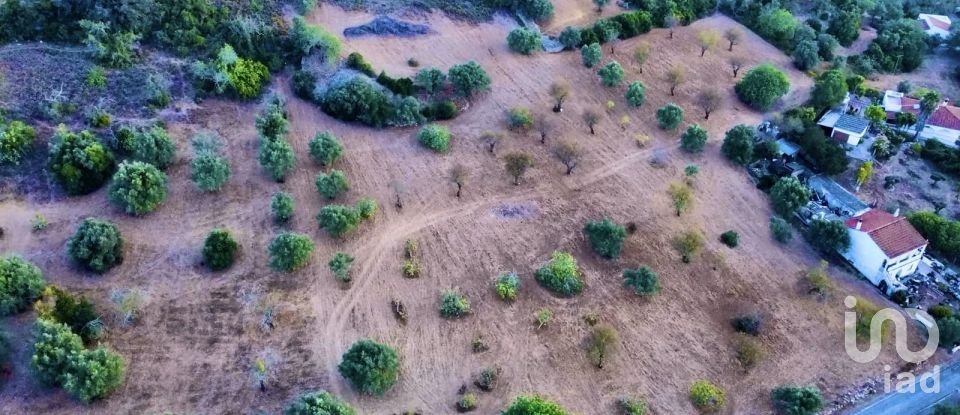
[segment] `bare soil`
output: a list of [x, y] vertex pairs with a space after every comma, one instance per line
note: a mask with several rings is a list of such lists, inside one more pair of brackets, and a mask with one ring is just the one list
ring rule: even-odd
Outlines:
[[[750, 33], [732, 53], [718, 47], [701, 58], [695, 40], [698, 29], [724, 30], [738, 24], [725, 17], [712, 17], [678, 29], [672, 41], [663, 29], [613, 45], [629, 76], [647, 84], [647, 101], [640, 109], [628, 109], [623, 98], [625, 87], [601, 88], [595, 72], [581, 66], [579, 53], [521, 56], [509, 53], [504, 40], [511, 23], [471, 25], [434, 14], [423, 18], [437, 33], [413, 39], [363, 37], [345, 43], [345, 52], [360, 51], [375, 67], [397, 76], [414, 74], [406, 59], [443, 68], [475, 58], [490, 72], [494, 88], [449, 125], [455, 137], [450, 151], [439, 156], [416, 145], [414, 129], [377, 130], [336, 122], [305, 101], [290, 98], [291, 139], [300, 165], [284, 184], [272, 183], [256, 164], [255, 105], [208, 100], [185, 121], [168, 126], [180, 146], [180, 160], [170, 168], [170, 198], [158, 211], [143, 218], [128, 217], [109, 206], [104, 192], [55, 202], [31, 198], [0, 201], [0, 225], [6, 229], [0, 251], [18, 253], [39, 264], [51, 282], [89, 295], [109, 317], [110, 288], [139, 288], [148, 298], [140, 319], [129, 329], [110, 322], [105, 343], [128, 359], [127, 381], [108, 399], [85, 406], [31, 380], [28, 369], [31, 312], [1, 321], [16, 337], [13, 380], [0, 391], [0, 414], [152, 414], [161, 412], [219, 414], [276, 413], [299, 393], [322, 388], [339, 393], [362, 413], [387, 414], [416, 409], [425, 414], [453, 413], [458, 389], [483, 367], [501, 366], [503, 380], [494, 392], [480, 394], [480, 414], [495, 414], [520, 392], [546, 394], [577, 414], [609, 414], [619, 396], [643, 396], [658, 414], [690, 414], [687, 389], [696, 379], [709, 378], [728, 391], [726, 414], [769, 413], [768, 390], [783, 383], [817, 384], [830, 394], [882, 373], [883, 364], [897, 365], [890, 348], [872, 365], [855, 364], [843, 350], [843, 296], [849, 292], [872, 296], [872, 289], [833, 269], [840, 286], [836, 297], [819, 303], [797, 288], [800, 275], [820, 259], [800, 238], [785, 247], [774, 243], [767, 228], [771, 213], [766, 195], [755, 189], [743, 170], [725, 161], [718, 151], [723, 132], [737, 123], [755, 123], [764, 117], [736, 101], [726, 61], [733, 54], [783, 67], [793, 84], [790, 102], [802, 101], [812, 83], [782, 53]], [[370, 195], [382, 204], [377, 218], [343, 240], [334, 240], [318, 229], [313, 216], [323, 204], [312, 183], [319, 168], [308, 162], [307, 141], [320, 130], [330, 130], [345, 142], [347, 156], [340, 164], [352, 184], [339, 203]], [[403, 357], [401, 381], [379, 399], [357, 395], [336, 372], [340, 357], [353, 341], [369, 337], [395, 346]], [[102, 276], [79, 272], [64, 256], [64, 243], [82, 218], [91, 214], [116, 220], [125, 238], [125, 263]], [[289, 229], [310, 234], [318, 244], [309, 267], [291, 275], [269, 272], [266, 245], [278, 230], [269, 216], [269, 195], [281, 189], [294, 193], [298, 208]], [[201, 194], [189, 183], [188, 140], [199, 129], [212, 129], [224, 137], [234, 176], [219, 194]], [[535, 283], [532, 274], [556, 249], [570, 250], [579, 260], [587, 281], [584, 294], [572, 299], [555, 298]], [[734, 358], [734, 335], [728, 319], [747, 310], [764, 315], [766, 357], [753, 371], [743, 372]], [[535, 133], [509, 135], [491, 156], [479, 141], [481, 131], [505, 128], [505, 111], [525, 105], [551, 118], [554, 128], [544, 148]], [[605, 217], [638, 224], [619, 260], [602, 260], [591, 253], [580, 231], [586, 221]], [[686, 124], [699, 121], [711, 134], [705, 153], [690, 156], [677, 149], [680, 131], [657, 130], [653, 112], [669, 101], [686, 108]], [[232, 269], [215, 275], [200, 267], [200, 249], [205, 234], [215, 227], [228, 227], [242, 244], [242, 255]], [[591, 366], [584, 347], [589, 328], [581, 317], [594, 312], [618, 329], [623, 342], [602, 371]], [[642, 301], [621, 287], [621, 269], [646, 263], [659, 273], [663, 287], [661, 295]], [[676, 218], [666, 192], [690, 162], [700, 165], [692, 211]], [[437, 308], [440, 290], [456, 286], [471, 299], [473, 315], [457, 322], [440, 319]], [[691, 264], [683, 264], [670, 243], [677, 234], [697, 228], [706, 235], [706, 251]], [[371, 15], [325, 6], [310, 18], [334, 31], [370, 20]], [[425, 275], [415, 281], [400, 277], [402, 243], [410, 238], [420, 241]], [[586, 152], [571, 177], [551, 155], [549, 145], [562, 138], [576, 141]], [[497, 273], [513, 270], [522, 276], [521, 298], [514, 304], [499, 302], [490, 285]], [[325, 265], [336, 249], [356, 256], [353, 285], [341, 288]], [[526, 151], [535, 157], [535, 167], [514, 187], [500, 158], [509, 151]], [[702, 88], [723, 90], [724, 106], [706, 121], [692, 102]], [[562, 114], [550, 113], [549, 84], [560, 77], [570, 80], [574, 93]], [[591, 135], [580, 120], [583, 109], [603, 107], [608, 100], [618, 104]], [[263, 331], [255, 304], [265, 297], [277, 301], [276, 330]], [[250, 370], [256, 356], [273, 363], [266, 393], [258, 391]], [[687, 68], [688, 79], [671, 98], [664, 77], [673, 64]], [[628, 61], [637, 42], [650, 42], [652, 55], [642, 74]], [[461, 200], [446, 172], [457, 162], [471, 170]], [[535, 331], [532, 313], [545, 306], [555, 311], [555, 321], [545, 330]], [[410, 322], [399, 325], [389, 306], [393, 297], [404, 301]], [[52, 225], [42, 233], [31, 233], [29, 220], [36, 211], [45, 214]], [[731, 250], [718, 241], [720, 233], [733, 229], [740, 233], [740, 246]], [[405, 186], [403, 211], [393, 209], [393, 182]], [[591, 13], [583, 0], [574, 13], [566, 9], [572, 2], [558, 2], [558, 16]], [[481, 333], [492, 350], [473, 355], [469, 343]], [[632, 137], [641, 131], [654, 137], [646, 148], [638, 148]], [[528, 207], [527, 215], [506, 218], [503, 207]], [[654, 154], [664, 154], [667, 166], [657, 169], [648, 162]], [[625, 132], [616, 123], [623, 114], [633, 118]], [[285, 78], [277, 80], [276, 88], [289, 94]]]

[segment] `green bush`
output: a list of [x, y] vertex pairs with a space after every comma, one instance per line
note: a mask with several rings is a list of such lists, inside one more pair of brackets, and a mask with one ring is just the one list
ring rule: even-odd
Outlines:
[[737, 232], [732, 230], [730, 230], [721, 234], [720, 238], [721, 242], [729, 247], [734, 248], [738, 246], [739, 240], [739, 236]]
[[338, 281], [347, 282], [351, 281], [350, 270], [354, 261], [353, 257], [343, 252], [336, 252], [328, 263], [328, 266]]
[[607, 87], [613, 87], [622, 83], [625, 73], [621, 65], [615, 61], [611, 61], [598, 71], [602, 84]]
[[393, 78], [387, 75], [385, 71], [381, 71], [381, 73], [377, 76], [376, 81], [379, 84], [383, 86], [395, 94], [405, 97], [407, 97], [414, 94], [414, 80], [405, 77], [401, 78]]
[[533, 128], [534, 122], [534, 116], [528, 108], [522, 107], [513, 107], [508, 113], [508, 123], [511, 129], [522, 132], [528, 131], [529, 129]]
[[310, 237], [304, 234], [293, 233], [289, 232], [282, 232], [273, 239], [269, 245], [268, 250], [270, 257], [270, 266], [274, 271], [292, 272], [297, 270], [306, 266], [314, 250], [314, 244]]
[[953, 309], [947, 305], [939, 304], [931, 306], [927, 309], [928, 314], [934, 318], [934, 319], [939, 320], [946, 318], [953, 317], [955, 313]]
[[624, 227], [607, 218], [598, 221], [589, 222], [584, 226], [583, 231], [590, 243], [592, 250], [602, 257], [610, 259], [619, 257], [626, 234]]
[[545, 398], [540, 396], [530, 395], [520, 395], [513, 400], [509, 407], [502, 411], [500, 415], [567, 415], [567, 411], [563, 409], [560, 405]]
[[735, 90], [740, 100], [749, 105], [760, 110], [766, 110], [770, 108], [774, 102], [789, 91], [790, 83], [786, 75], [780, 70], [769, 64], [762, 64], [750, 70], [735, 86]]
[[470, 303], [466, 296], [462, 295], [457, 290], [452, 289], [441, 292], [439, 310], [441, 316], [445, 318], [459, 318], [468, 315], [470, 312]]
[[634, 81], [629, 84], [625, 97], [628, 104], [634, 107], [641, 107], [645, 100], [645, 88], [642, 82], [638, 81]]
[[391, 347], [368, 339], [364, 339], [354, 343], [343, 356], [338, 368], [340, 375], [347, 379], [355, 389], [363, 393], [374, 395], [381, 395], [387, 392], [396, 382], [399, 375], [400, 359], [396, 351]]
[[657, 118], [659, 128], [666, 130], [671, 130], [677, 128], [683, 119], [683, 110], [678, 106], [669, 102], [668, 104], [660, 108], [656, 112], [656, 120]]
[[451, 136], [450, 131], [445, 127], [439, 125], [431, 124], [422, 128], [417, 137], [420, 144], [437, 152], [445, 152], [449, 147]]
[[225, 158], [213, 152], [207, 151], [198, 153], [191, 162], [191, 179], [198, 189], [204, 192], [214, 192], [219, 191], [228, 180], [231, 175], [231, 171], [229, 161]]
[[507, 39], [508, 46], [511, 51], [525, 55], [529, 55], [537, 50], [542, 49], [541, 34], [537, 31], [523, 27], [519, 27], [514, 29], [508, 34]]
[[152, 126], [152, 127], [134, 132], [129, 140], [120, 140], [120, 144], [123, 150], [135, 160], [151, 164], [160, 169], [166, 169], [174, 160], [176, 151], [176, 147], [165, 130], [159, 126]]
[[625, 269], [622, 274], [624, 287], [625, 286], [633, 290], [637, 295], [644, 296], [650, 296], [656, 294], [660, 291], [660, 285], [658, 276], [653, 270], [646, 266], [641, 266], [635, 269]]
[[785, 220], [777, 216], [771, 217], [769, 226], [774, 239], [781, 243], [787, 244], [791, 241], [793, 236], [790, 224]]
[[569, 50], [574, 49], [581, 44], [581, 32], [578, 28], [571, 26], [567, 26], [560, 34], [559, 38], [559, 42], [563, 45], [565, 50]]
[[153, 165], [137, 161], [121, 163], [109, 187], [109, 194], [110, 200], [113, 204], [127, 213], [137, 216], [141, 216], [154, 211], [167, 197], [167, 176]]
[[125, 363], [120, 356], [101, 347], [91, 351], [84, 349], [81, 339], [64, 324], [38, 319], [36, 339], [31, 360], [32, 368], [38, 379], [47, 384], [62, 386], [67, 393], [86, 402], [104, 397], [121, 384], [125, 375]]
[[59, 384], [64, 373], [70, 370], [70, 358], [73, 353], [82, 351], [84, 347], [81, 338], [71, 331], [69, 327], [64, 324], [38, 318], [35, 329], [36, 333], [31, 360], [31, 367], [36, 378], [46, 385], [55, 385]]
[[34, 306], [38, 318], [65, 324], [86, 343], [99, 338], [102, 333], [102, 323], [94, 305], [86, 297], [73, 295], [52, 285], [44, 288], [41, 297]]
[[260, 164], [275, 181], [282, 182], [285, 178], [295, 166], [296, 160], [292, 146], [283, 138], [273, 138], [261, 137], [261, 142], [258, 160]]
[[86, 85], [92, 88], [99, 89], [101, 90], [106, 88], [107, 79], [106, 78], [106, 73], [103, 67], [98, 66], [94, 66], [89, 69], [86, 76], [85, 81]]
[[362, 54], [355, 52], [351, 52], [348, 56], [344, 64], [349, 68], [354, 69], [365, 74], [370, 77], [376, 77], [377, 75], [373, 67], [370, 63], [366, 61]]
[[681, 137], [681, 148], [690, 153], [698, 153], [702, 152], [708, 139], [706, 130], [696, 124], [693, 124], [688, 127]]
[[618, 405], [620, 409], [620, 413], [623, 415], [647, 415], [648, 411], [646, 402], [641, 399], [622, 398], [618, 400]]
[[0, 257], [0, 316], [6, 316], [15, 314], [25, 310], [39, 297], [41, 291], [46, 284], [41, 270], [34, 264], [17, 256], [8, 256]]
[[119, 229], [113, 222], [91, 218], [86, 218], [67, 242], [67, 253], [75, 261], [90, 270], [100, 273], [105, 272], [122, 262], [122, 253], [123, 243]]
[[116, 68], [125, 68], [132, 65], [136, 57], [136, 43], [140, 40], [140, 35], [127, 31], [111, 31], [109, 23], [81, 19], [78, 23], [86, 34], [84, 43], [92, 53], [93, 58], [101, 64]]
[[308, 56], [315, 50], [319, 52], [324, 58], [324, 63], [336, 64], [340, 54], [341, 46], [339, 39], [319, 26], [310, 24], [301, 16], [295, 16], [292, 21], [293, 24], [289, 32], [291, 45], [298, 53], [301, 56]]
[[376, 213], [378, 209], [376, 202], [371, 199], [361, 199], [354, 207], [339, 205], [329, 205], [322, 207], [316, 218], [319, 226], [328, 232], [332, 237], [339, 237], [351, 232], [364, 220], [371, 219]]
[[458, 114], [458, 109], [455, 103], [448, 101], [444, 101], [436, 102], [421, 109], [421, 112], [424, 117], [429, 120], [447, 120], [455, 118]]
[[285, 223], [293, 216], [294, 210], [294, 199], [289, 193], [283, 192], [279, 192], [274, 194], [271, 200], [271, 209], [274, 219], [278, 223]]
[[488, 74], [480, 65], [473, 61], [470, 61], [464, 64], [453, 65], [448, 72], [448, 78], [456, 91], [461, 95], [469, 99], [476, 93], [488, 90], [490, 87], [491, 81]]
[[581, 274], [576, 261], [573, 256], [566, 252], [556, 251], [548, 263], [536, 271], [535, 278], [541, 285], [558, 295], [566, 297], [570, 297], [579, 294], [582, 290], [584, 285], [581, 278]]
[[741, 124], [732, 128], [726, 132], [721, 148], [722, 153], [729, 159], [740, 165], [745, 165], [749, 163], [753, 160], [754, 150], [754, 144], [756, 136], [756, 132], [752, 126]]
[[417, 72], [414, 79], [414, 84], [428, 94], [434, 94], [441, 91], [447, 79], [447, 75], [442, 70], [435, 68], [425, 68]]
[[734, 329], [738, 332], [753, 336], [757, 336], [761, 333], [762, 321], [759, 315], [753, 314], [746, 314], [737, 317], [732, 320], [731, 323]]
[[31, 127], [20, 121], [13, 121], [5, 125], [0, 122], [0, 165], [5, 164], [18, 164], [27, 153], [36, 140], [36, 131]]
[[789, 217], [800, 208], [806, 205], [810, 198], [810, 190], [794, 177], [785, 177], [778, 180], [771, 190], [770, 195], [774, 210], [783, 217]]
[[375, 216], [379, 209], [377, 202], [370, 198], [363, 198], [357, 202], [355, 207], [361, 219], [366, 220], [372, 219]]
[[251, 99], [260, 95], [263, 87], [269, 80], [269, 70], [265, 65], [257, 61], [239, 57], [233, 47], [228, 44], [224, 44], [213, 61], [207, 62], [196, 61], [191, 68], [191, 72], [200, 90], [208, 93], [223, 94], [229, 92], [242, 99]]
[[327, 114], [337, 119], [348, 122], [358, 121], [366, 125], [377, 127], [381, 127], [386, 124], [392, 110], [390, 102], [386, 95], [379, 89], [363, 78], [358, 76], [347, 81], [330, 87], [320, 99], [321, 109]]
[[326, 391], [321, 390], [319, 391], [307, 393], [299, 397], [284, 410], [283, 415], [355, 415], [356, 413], [352, 407], [338, 397]]
[[459, 412], [468, 412], [476, 409], [478, 399], [476, 393], [468, 392], [463, 395], [456, 405]]
[[937, 323], [939, 327], [940, 331], [939, 346], [946, 348], [951, 348], [960, 343], [960, 320], [956, 317], [950, 317], [939, 320]]
[[689, 391], [689, 397], [693, 406], [703, 413], [708, 413], [717, 412], [721, 410], [725, 404], [726, 398], [724, 391], [712, 383], [706, 380], [697, 380], [691, 387]]
[[318, 132], [309, 143], [309, 154], [314, 161], [322, 166], [329, 166], [333, 164], [341, 158], [344, 151], [344, 147], [336, 137], [331, 132]]
[[325, 198], [329, 200], [333, 200], [340, 194], [348, 190], [349, 189], [349, 185], [343, 172], [339, 170], [332, 170], [328, 173], [319, 173], [316, 178], [315, 185], [318, 193]]
[[588, 68], [591, 68], [600, 63], [602, 56], [602, 52], [600, 44], [596, 43], [592, 43], [581, 48], [581, 59], [584, 66]]
[[514, 272], [507, 272], [499, 275], [494, 282], [494, 287], [497, 294], [502, 300], [509, 301], [513, 301], [517, 299], [518, 293], [520, 286], [520, 280], [518, 275]]
[[778, 414], [785, 415], [814, 415], [819, 413], [823, 406], [823, 399], [820, 390], [814, 386], [804, 387], [784, 385], [771, 390], [771, 400]]
[[842, 220], [814, 220], [809, 229], [809, 237], [814, 244], [820, 249], [827, 251], [835, 251], [844, 252], [850, 247], [850, 237], [846, 226]]
[[101, 108], [96, 108], [88, 117], [87, 121], [89, 126], [96, 129], [102, 129], [110, 126], [112, 119], [111, 115], [106, 111]]
[[60, 125], [49, 144], [49, 161], [48, 167], [54, 178], [64, 189], [69, 195], [81, 195], [95, 191], [105, 183], [115, 168], [115, 160], [113, 154], [88, 131], [74, 133], [67, 130], [65, 126]]
[[317, 80], [316, 76], [310, 72], [305, 70], [296, 70], [291, 77], [291, 90], [293, 91], [294, 95], [308, 101], [313, 101], [317, 98], [314, 95], [314, 91], [316, 86]]
[[215, 229], [209, 233], [205, 240], [202, 253], [204, 263], [211, 271], [220, 271], [229, 268], [234, 262], [236, 254], [239, 249], [239, 244], [235, 241], [230, 233], [225, 229]]
[[263, 64], [256, 61], [240, 58], [226, 72], [228, 82], [239, 98], [244, 99], [250, 99], [258, 97], [261, 93], [262, 89], [269, 80], [269, 69]]

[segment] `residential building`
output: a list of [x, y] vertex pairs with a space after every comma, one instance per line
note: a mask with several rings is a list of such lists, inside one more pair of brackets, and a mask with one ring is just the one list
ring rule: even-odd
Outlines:
[[925, 31], [929, 36], [938, 36], [946, 40], [950, 35], [950, 30], [952, 22], [950, 18], [942, 15], [924, 14], [918, 14], [918, 22], [920, 23], [921, 29]]
[[824, 114], [818, 123], [822, 127], [828, 131], [828, 137], [848, 145], [853, 146], [858, 145], [867, 132], [870, 122], [861, 116], [852, 114], [848, 114], [838, 110], [831, 110]]
[[893, 287], [899, 286], [902, 278], [912, 275], [917, 270], [928, 243], [905, 217], [899, 216], [899, 210], [893, 214], [875, 209], [845, 220], [851, 243], [849, 249], [842, 254], [854, 267], [875, 285], [886, 291]]
[[828, 177], [821, 175], [816, 175], [807, 179], [807, 185], [814, 194], [815, 198], [827, 206], [837, 215], [843, 217], [849, 217], [863, 215], [869, 211], [870, 207], [855, 195]]
[[[923, 129], [918, 136], [923, 140], [935, 139], [948, 146], [957, 147], [957, 140], [960, 140], [960, 107], [952, 106], [946, 99], [930, 114]], [[920, 100], [902, 93], [889, 90], [885, 92], [883, 102], [884, 108], [887, 113], [887, 122], [894, 123], [897, 113], [904, 112], [911, 113], [919, 118], [920, 112]]]

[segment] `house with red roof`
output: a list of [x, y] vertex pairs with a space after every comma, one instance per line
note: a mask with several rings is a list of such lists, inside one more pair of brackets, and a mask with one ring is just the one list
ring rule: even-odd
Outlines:
[[909, 222], [905, 217], [899, 215], [899, 209], [894, 215], [877, 208], [857, 216], [845, 220], [851, 243], [849, 249], [842, 254], [854, 267], [875, 285], [886, 291], [900, 284], [901, 279], [912, 274], [916, 271], [927, 246], [927, 241]]
[[942, 15], [924, 14], [918, 14], [918, 21], [922, 30], [930, 36], [938, 36], [946, 40], [950, 34], [950, 30], [952, 23], [950, 18]]
[[[957, 147], [957, 142], [960, 138], [960, 107], [956, 107], [945, 100], [931, 113], [918, 137], [923, 140], [930, 139], [935, 139], [950, 147]], [[883, 99], [883, 105], [887, 115], [887, 122], [894, 123], [897, 113], [904, 112], [911, 113], [920, 118], [920, 100], [895, 91], [887, 90]]]

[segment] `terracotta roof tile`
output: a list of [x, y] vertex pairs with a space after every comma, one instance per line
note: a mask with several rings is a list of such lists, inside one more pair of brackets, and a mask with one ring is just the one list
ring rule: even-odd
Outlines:
[[960, 130], [960, 116], [958, 116], [959, 109], [946, 105], [942, 105], [931, 114], [927, 122], [928, 124], [944, 128], [956, 130]]
[[890, 259], [898, 256], [927, 244], [928, 243], [904, 217], [898, 217], [881, 210], [872, 210], [860, 216], [847, 219], [846, 224], [849, 229], [856, 229], [857, 221], [862, 221], [860, 231], [868, 233], [871, 238]]
[[934, 16], [928, 16], [930, 21], [938, 28], [949, 32], [951, 25], [950, 23], [939, 18]]

